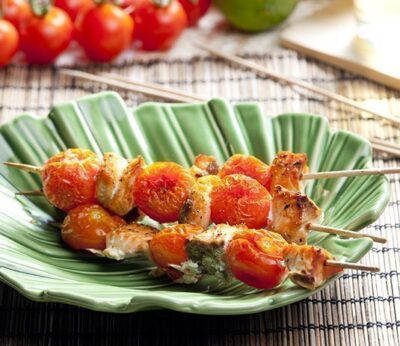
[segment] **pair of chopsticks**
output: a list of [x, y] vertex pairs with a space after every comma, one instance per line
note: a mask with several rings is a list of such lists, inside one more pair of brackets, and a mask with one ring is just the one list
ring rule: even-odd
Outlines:
[[[144, 81], [139, 81], [125, 77], [109, 73], [104, 73], [96, 75], [81, 71], [68, 69], [61, 69], [59, 73], [72, 77], [93, 81], [129, 91], [133, 91], [159, 98], [172, 101], [188, 103], [197, 102], [204, 102], [208, 100], [208, 97], [196, 95], [176, 89]], [[325, 97], [328, 99], [350, 106], [357, 110], [368, 113], [381, 120], [400, 126], [400, 118], [385, 114], [362, 106], [350, 99], [343, 96], [305, 82], [270, 71], [263, 66], [236, 56], [221, 52], [213, 48], [197, 43], [196, 46], [214, 55], [238, 65], [251, 70], [264, 77], [266, 76], [278, 82], [294, 87], [300, 87], [306, 90]], [[375, 138], [367, 138], [371, 143], [374, 150], [400, 157], [400, 145]]]

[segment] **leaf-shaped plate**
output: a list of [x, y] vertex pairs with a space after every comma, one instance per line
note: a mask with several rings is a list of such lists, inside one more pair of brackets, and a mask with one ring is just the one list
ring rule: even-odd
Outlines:
[[[113, 151], [131, 158], [141, 153], [148, 162], [159, 160], [172, 160], [188, 167], [197, 153], [214, 154], [221, 162], [234, 153], [249, 153], [269, 163], [278, 150], [288, 150], [308, 153], [311, 172], [371, 167], [371, 147], [364, 139], [347, 131], [331, 132], [325, 117], [306, 114], [285, 114], [274, 117], [265, 116], [258, 105], [253, 103], [232, 105], [221, 99], [215, 99], [203, 104], [176, 104], [146, 103], [132, 110], [128, 109], [117, 93], [105, 92], [55, 106], [45, 119], [25, 114], [0, 127], [0, 161], [19, 161], [40, 166], [52, 155], [68, 147], [90, 148], [98, 153]], [[208, 277], [196, 285], [189, 286], [173, 284], [166, 278], [149, 277], [149, 263], [143, 259], [130, 262], [114, 262], [67, 249], [60, 240], [59, 232], [44, 224], [49, 220], [60, 218], [60, 214], [43, 199], [14, 198], [14, 191], [36, 189], [41, 185], [38, 177], [1, 166], [0, 171], [0, 279], [30, 298], [36, 300], [68, 303], [96, 310], [115, 312], [129, 312], [158, 308], [167, 308], [180, 311], [203, 314], [245, 314], [271, 309], [298, 301], [315, 293], [295, 286], [288, 281], [278, 289], [270, 291], [257, 291], [237, 282], [222, 286]], [[375, 220], [383, 210], [389, 199], [388, 182], [384, 176], [370, 176], [347, 179], [319, 180], [308, 185], [307, 192], [325, 211], [325, 224], [352, 229], [359, 229]], [[327, 249], [341, 260], [357, 261], [372, 247], [369, 239], [345, 239], [314, 232], [308, 240]]]

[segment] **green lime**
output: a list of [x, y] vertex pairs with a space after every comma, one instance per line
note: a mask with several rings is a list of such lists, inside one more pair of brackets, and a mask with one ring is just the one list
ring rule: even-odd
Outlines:
[[280, 23], [289, 16], [297, 4], [297, 0], [218, 0], [214, 0], [215, 5], [220, 9], [230, 23], [236, 27], [242, 30], [254, 32], [268, 29]]

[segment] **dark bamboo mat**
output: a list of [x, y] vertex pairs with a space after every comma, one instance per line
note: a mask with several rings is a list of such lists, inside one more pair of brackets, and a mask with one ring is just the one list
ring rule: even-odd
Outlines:
[[[389, 241], [385, 246], [376, 245], [362, 263], [380, 265], [382, 273], [365, 273], [349, 271], [334, 284], [308, 299], [296, 304], [272, 311], [248, 316], [222, 317], [189, 315], [168, 311], [154, 311], [125, 315], [99, 313], [65, 305], [37, 303], [27, 300], [11, 289], [0, 283], [0, 345], [51, 345], [55, 344], [140, 345], [305, 345], [341, 344], [348, 345], [400, 345], [400, 236], [400, 181], [397, 175], [390, 178], [392, 195], [390, 204], [380, 219], [365, 231], [387, 237]], [[308, 112], [329, 116], [331, 126], [399, 142], [400, 130], [388, 125], [378, 123], [368, 115], [360, 116], [347, 107], [284, 87], [269, 80], [255, 77], [251, 72], [234, 68], [216, 59], [208, 57], [195, 57], [191, 59], [150, 60], [113, 66], [106, 65], [85, 67], [90, 72], [108, 71], [160, 83], [206, 96], [223, 96], [233, 101], [260, 101], [267, 113], [272, 115], [284, 112]], [[102, 90], [108, 87], [59, 76], [55, 68], [29, 68], [14, 65], [0, 70], [0, 122], [6, 121], [21, 113], [28, 112], [45, 115], [52, 104]], [[254, 55], [248, 57], [271, 68], [348, 96], [366, 105], [395, 114], [400, 114], [400, 94], [391, 90], [318, 62], [300, 57], [294, 52], [279, 50], [272, 54]], [[400, 160], [376, 155], [374, 165], [381, 167], [400, 166]], [[144, 96], [122, 91], [121, 96], [132, 106], [147, 100]]]

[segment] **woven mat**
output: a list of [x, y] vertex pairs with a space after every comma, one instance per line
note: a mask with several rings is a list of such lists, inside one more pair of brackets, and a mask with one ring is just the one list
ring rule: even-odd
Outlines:
[[[31, 302], [0, 283], [0, 345], [59, 344], [86, 344], [93, 341], [100, 345], [128, 344], [243, 345], [321, 345], [326, 344], [379, 345], [400, 345], [400, 282], [399, 277], [400, 253], [400, 181], [397, 176], [390, 179], [392, 196], [390, 204], [379, 220], [365, 230], [388, 238], [388, 245], [375, 246], [362, 263], [377, 265], [383, 270], [379, 273], [365, 273], [349, 271], [333, 284], [314, 296], [301, 302], [269, 312], [246, 316], [230, 317], [197, 316], [166, 311], [155, 311], [124, 315], [97, 313], [70, 306]], [[328, 116], [332, 127], [346, 129], [399, 142], [400, 130], [378, 122], [366, 115], [360, 116], [347, 107], [304, 94], [266, 79], [255, 77], [253, 73], [234, 68], [214, 58], [200, 56], [187, 59], [169, 59], [168, 62], [155, 58], [133, 64], [124, 62], [116, 66], [87, 66], [89, 72], [111, 71], [123, 75], [160, 83], [207, 96], [223, 96], [233, 101], [260, 101], [267, 113], [272, 115], [284, 112], [311, 112]], [[12, 119], [15, 115], [26, 112], [45, 115], [52, 104], [107, 89], [106, 87], [59, 76], [55, 68], [29, 68], [15, 65], [0, 70], [0, 123]], [[294, 52], [278, 49], [269, 54], [255, 54], [245, 56], [273, 69], [343, 94], [363, 104], [394, 114], [400, 114], [400, 94], [329, 66], [299, 56]], [[400, 166], [400, 161], [383, 156], [376, 156], [374, 165], [380, 167]], [[121, 96], [132, 106], [147, 100], [144, 96], [122, 91]]]

